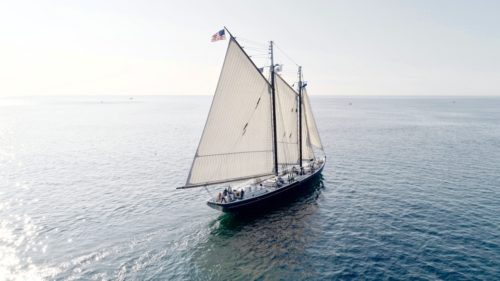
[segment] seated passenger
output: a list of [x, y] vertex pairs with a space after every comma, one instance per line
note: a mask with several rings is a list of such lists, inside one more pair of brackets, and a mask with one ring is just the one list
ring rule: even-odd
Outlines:
[[277, 181], [280, 185], [284, 183], [284, 180], [280, 177], [278, 177]]

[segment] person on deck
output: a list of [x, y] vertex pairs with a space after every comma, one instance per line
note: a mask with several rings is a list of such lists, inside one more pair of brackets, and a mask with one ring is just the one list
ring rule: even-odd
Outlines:
[[284, 184], [284, 180], [280, 177], [279, 176], [277, 180], [278, 186], [279, 186], [283, 184]]

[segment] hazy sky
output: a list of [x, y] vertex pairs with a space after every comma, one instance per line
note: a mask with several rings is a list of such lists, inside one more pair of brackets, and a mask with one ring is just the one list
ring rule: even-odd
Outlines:
[[[233, 1], [93, 1], [89, 0], [75, 1], [18, 1], [0, 0], [0, 96], [30, 95], [85, 95], [119, 94], [128, 95], [155, 94], [213, 94], [228, 41], [211, 43], [210, 36], [226, 25], [234, 35], [262, 43], [262, 48], [270, 38], [292, 58], [303, 66], [310, 94], [367, 95], [500, 95], [500, 1], [442, 1], [438, 0], [400, 1], [273, 1], [267, 0]], [[284, 60], [285, 74], [294, 75], [294, 64]]]

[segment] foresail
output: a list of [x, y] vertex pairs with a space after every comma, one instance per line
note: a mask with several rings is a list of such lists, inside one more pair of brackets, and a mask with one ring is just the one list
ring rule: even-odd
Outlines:
[[302, 99], [304, 106], [305, 110], [305, 114], [308, 132], [309, 139], [312, 146], [317, 149], [321, 149], [322, 150], [323, 148], [319, 134], [311, 107], [309, 98], [305, 89], [304, 89], [302, 93]]
[[297, 120], [298, 113], [297, 108], [298, 104], [296, 91], [292, 89], [280, 75], [276, 75], [275, 83], [276, 95], [277, 96], [276, 101], [277, 104], [276, 111], [278, 158], [278, 164], [298, 164], [299, 160], [298, 133], [298, 118]]
[[274, 166], [271, 112], [271, 100], [269, 88], [269, 84], [234, 39], [230, 39], [224, 63], [208, 117], [186, 184], [188, 186], [211, 184], [272, 174]]
[[313, 159], [314, 159], [314, 152], [313, 148], [311, 144], [309, 133], [307, 118], [307, 116], [305, 113], [304, 97], [304, 93], [302, 93], [302, 104], [301, 108], [302, 112], [301, 117], [302, 115], [302, 157], [303, 161], [307, 161]]

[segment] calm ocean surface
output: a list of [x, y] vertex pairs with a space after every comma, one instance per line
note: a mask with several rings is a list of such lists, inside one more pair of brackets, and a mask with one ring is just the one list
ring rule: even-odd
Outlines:
[[207, 193], [204, 189], [176, 190], [185, 180], [209, 109], [211, 97], [90, 97], [0, 98], [0, 280], [70, 280], [75, 279], [110, 280], [322, 280], [343, 279], [500, 280], [500, 98], [362, 98], [312, 97], [312, 104], [328, 158], [322, 180], [305, 196], [264, 215], [240, 218], [222, 214], [206, 206]]

